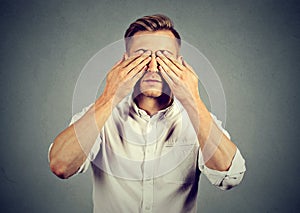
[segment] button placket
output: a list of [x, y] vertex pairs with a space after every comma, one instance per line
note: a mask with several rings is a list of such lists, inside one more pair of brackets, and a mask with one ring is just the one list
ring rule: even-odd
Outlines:
[[151, 130], [153, 127], [152, 120], [150, 119], [147, 124], [146, 130], [145, 145], [144, 159], [145, 159], [144, 165], [143, 170], [144, 168], [143, 174], [144, 172], [143, 187], [143, 200], [142, 211], [145, 212], [152, 212], [153, 200], [153, 163], [151, 160], [153, 156], [153, 144], [152, 146], [153, 141], [151, 141]]
[[152, 212], [153, 200], [153, 178], [149, 177], [151, 178], [144, 179], [143, 182], [143, 204], [142, 209], [143, 207], [143, 212]]

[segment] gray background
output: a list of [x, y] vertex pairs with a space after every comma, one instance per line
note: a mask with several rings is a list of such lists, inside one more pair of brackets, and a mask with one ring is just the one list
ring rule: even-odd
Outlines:
[[248, 171], [241, 185], [231, 191], [223, 192], [210, 185], [205, 177], [202, 177], [198, 204], [199, 212], [296, 212], [299, 207], [299, 171], [298, 154], [300, 133], [297, 121], [299, 117], [299, 3], [295, 1], [151, 1], [130, 2], [120, 1], [0, 1], [1, 9], [0, 59], [1, 75], [1, 115], [0, 188], [1, 192], [0, 205], [0, 212], [92, 212], [92, 189], [90, 172], [67, 180], [59, 180], [49, 170], [47, 159], [48, 146], [59, 132], [66, 127], [72, 114], [71, 104], [74, 87], [78, 76], [85, 63], [99, 50], [109, 44], [122, 38], [124, 31], [130, 23], [140, 16], [157, 13], [164, 13], [173, 19], [184, 40], [201, 50], [213, 64], [224, 86], [228, 108], [226, 126], [246, 159]]

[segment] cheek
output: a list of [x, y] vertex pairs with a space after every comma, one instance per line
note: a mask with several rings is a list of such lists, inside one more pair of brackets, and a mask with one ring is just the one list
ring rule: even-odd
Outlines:
[[134, 91], [136, 92], [140, 91], [141, 87], [141, 78], [139, 81], [138, 80], [134, 86]]
[[141, 90], [142, 86], [142, 81], [139, 81], [139, 87]]

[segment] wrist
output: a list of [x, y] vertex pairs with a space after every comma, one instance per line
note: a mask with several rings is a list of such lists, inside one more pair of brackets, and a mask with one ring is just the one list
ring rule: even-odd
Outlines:
[[197, 97], [186, 98], [184, 101], [181, 101], [182, 104], [187, 111], [192, 113], [194, 115], [199, 115], [203, 109], [202, 110], [203, 106], [206, 108], [199, 96]]
[[113, 107], [113, 98], [105, 95], [106, 94], [102, 94], [95, 102], [95, 109], [96, 113], [98, 111], [111, 111], [111, 110]]
[[102, 127], [104, 123], [111, 114], [113, 107], [112, 100], [104, 97], [102, 96], [100, 96], [95, 102], [93, 109], [93, 113], [95, 117], [95, 120], [97, 124], [99, 130], [103, 128]]

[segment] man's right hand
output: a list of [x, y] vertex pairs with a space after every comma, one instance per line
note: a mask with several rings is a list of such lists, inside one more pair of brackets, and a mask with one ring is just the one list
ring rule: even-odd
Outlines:
[[145, 72], [147, 68], [147, 64], [151, 61], [151, 52], [147, 51], [145, 52], [141, 50], [132, 56], [128, 58], [124, 54], [122, 59], [114, 65], [107, 75], [106, 84], [104, 91], [102, 95], [108, 101], [112, 101], [113, 106], [117, 105], [122, 99], [126, 97], [135, 85], [138, 80], [142, 77]]
[[111, 113], [112, 107], [121, 101], [127, 95], [137, 82], [143, 75], [147, 67], [146, 65], [150, 62], [150, 52], [140, 52], [128, 58], [124, 57], [115, 65], [113, 67], [107, 76], [106, 86], [103, 93], [95, 103], [95, 105], [88, 110], [82, 117], [59, 134], [55, 139], [49, 154], [50, 162], [50, 168], [54, 174], [61, 178], [67, 178], [75, 174], [81, 166], [86, 161], [87, 156], [94, 144], [99, 134], [99, 130], [101, 130]]

